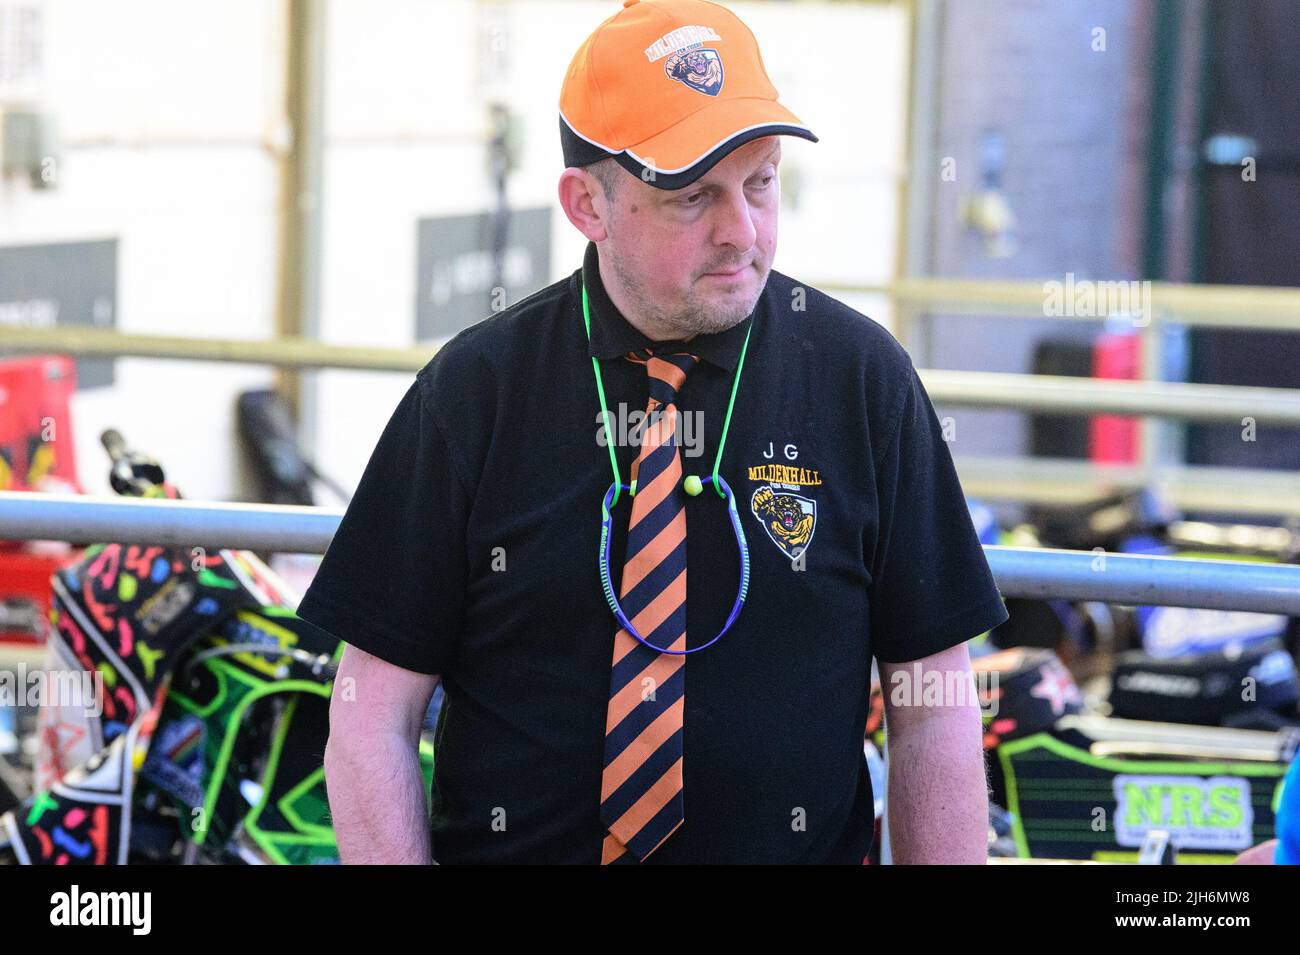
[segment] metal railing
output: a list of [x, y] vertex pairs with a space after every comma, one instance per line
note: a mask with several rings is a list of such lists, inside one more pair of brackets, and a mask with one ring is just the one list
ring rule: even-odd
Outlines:
[[141, 357], [174, 360], [228, 362], [265, 365], [281, 368], [323, 368], [415, 372], [424, 366], [437, 350], [435, 345], [401, 348], [337, 345], [299, 337], [286, 337], [270, 340], [246, 340], [123, 333], [110, 330], [80, 327], [39, 328], [23, 327], [0, 327], [0, 347], [7, 351], [59, 353], [81, 358]]
[[[114, 499], [25, 492], [0, 492], [0, 539], [70, 540], [74, 543], [110, 542], [206, 549], [238, 548], [295, 553], [324, 553], [342, 517], [342, 509], [164, 500]], [[1300, 616], [1300, 565], [1193, 559], [986, 545], [985, 554], [1003, 596], [1101, 601], [1122, 604], [1152, 604], [1224, 610], [1255, 611]]]
[[1164, 382], [1108, 380], [1061, 376], [917, 369], [933, 403], [970, 407], [1003, 408], [1061, 414], [1109, 414], [1131, 416], [1152, 416], [1189, 421], [1241, 423], [1243, 417], [1252, 419], [1258, 424], [1300, 425], [1300, 390], [1292, 389]]
[[148, 500], [126, 497], [104, 498], [67, 494], [28, 492], [0, 492], [0, 539], [67, 541], [76, 544], [111, 542], [174, 547], [231, 548], [292, 553], [323, 554], [345, 511], [341, 508], [172, 500]]
[[1300, 565], [1138, 555], [985, 545], [985, 553], [1002, 595], [1043, 599], [1091, 600], [1126, 605], [1157, 605], [1284, 614], [1300, 617]]
[[[963, 485], [973, 496], [1030, 503], [1078, 502], [1101, 493], [1159, 482], [1165, 485], [1171, 503], [1181, 509], [1269, 515], [1300, 516], [1300, 478], [1280, 470], [1188, 466], [1181, 464], [1179, 421], [1293, 425], [1297, 391], [1162, 382], [1170, 330], [1206, 328], [1300, 333], [1300, 289], [1151, 282], [1136, 283], [1078, 282], [1098, 292], [1096, 308], [1049, 308], [1049, 282], [918, 279], [871, 286], [840, 284], [818, 285], [823, 291], [884, 296], [894, 305], [894, 332], [905, 345], [912, 345], [913, 334], [939, 316], [976, 315], [1099, 324], [1118, 314], [1141, 339], [1141, 380], [1125, 382], [1023, 375], [995, 375], [927, 370], [920, 373], [935, 404], [959, 407], [1005, 407], [1029, 412], [1139, 415], [1139, 462], [1126, 468], [1103, 469], [1084, 461], [1021, 459], [1011, 465], [1000, 459], [954, 455]], [[1116, 285], [1137, 286], [1140, 316], [1111, 310], [1126, 297], [1100, 293]], [[1054, 276], [1050, 291], [1063, 291], [1061, 276]], [[990, 389], [1000, 392], [1001, 401], [987, 401]]]
[[1159, 486], [1165, 499], [1177, 510], [1249, 514], [1269, 519], [1300, 516], [1300, 475], [1285, 471], [1236, 468], [1094, 464], [1090, 462], [1063, 459], [978, 456], [954, 456], [963, 490], [971, 497], [988, 501], [1001, 500], [1047, 505], [1080, 505], [1117, 492]]
[[[1172, 504], [1180, 509], [1275, 515], [1300, 515], [1300, 478], [1277, 470], [1186, 467], [1171, 457], [1171, 421], [1300, 426], [1300, 390], [1161, 382], [1163, 331], [1172, 325], [1300, 332], [1300, 289], [1190, 285], [1156, 282], [1143, 285], [1143, 321], [1134, 328], [1142, 337], [1143, 380], [1131, 381], [923, 369], [919, 373], [935, 405], [1061, 414], [1107, 414], [1141, 416], [1141, 460], [1132, 466], [1100, 468], [1087, 462], [954, 456], [964, 486], [973, 496], [1030, 503], [1077, 502], [1107, 491], [1162, 482]], [[102, 328], [0, 328], [0, 349], [7, 351], [53, 351], [81, 357], [125, 356], [262, 364], [283, 368], [315, 368], [415, 372], [437, 352], [438, 343], [401, 348], [355, 347], [298, 338], [249, 341], [124, 334]], [[1048, 314], [1044, 282], [907, 279], [887, 285], [817, 284], [824, 292], [881, 295], [894, 302], [896, 334], [906, 345], [912, 328], [939, 314], [969, 313], [1100, 322], [1106, 314]]]
[[[1139, 381], [1100, 380], [1075, 377], [922, 369], [918, 371], [934, 403], [979, 408], [1001, 408], [1067, 414], [1153, 415], [1192, 421], [1239, 421], [1248, 415], [1261, 424], [1300, 425], [1300, 392], [1289, 389]], [[400, 348], [345, 346], [298, 338], [259, 341], [130, 334], [88, 328], [5, 328], [0, 336], [0, 348], [16, 351], [50, 351], [82, 358], [131, 357], [261, 364], [292, 368], [317, 368], [413, 372], [421, 369], [438, 350], [435, 344]]]

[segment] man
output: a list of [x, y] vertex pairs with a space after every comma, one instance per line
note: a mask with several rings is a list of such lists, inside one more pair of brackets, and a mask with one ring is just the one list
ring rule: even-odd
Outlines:
[[[700, 0], [629, 0], [579, 48], [561, 91], [561, 208], [589, 243], [580, 270], [455, 336], [418, 375], [382, 436], [299, 614], [348, 642], [336, 682], [325, 763], [331, 808], [344, 862], [440, 862], [863, 862], [873, 839], [873, 797], [862, 748], [873, 654], [886, 686], [892, 855], [899, 862], [984, 862], [988, 808], [979, 714], [971, 692], [937, 700], [921, 683], [972, 686], [964, 641], [1007, 619], [975, 534], [935, 413], [906, 353], [882, 327], [814, 289], [774, 270], [782, 135], [817, 139], [776, 97], [749, 29], [722, 6]], [[439, 680], [447, 691], [436, 737], [431, 836], [415, 751], [424, 710]], [[675, 79], [665, 61], [700, 51], [722, 79], [712, 94]], [[608, 585], [595, 558], [607, 554]]]

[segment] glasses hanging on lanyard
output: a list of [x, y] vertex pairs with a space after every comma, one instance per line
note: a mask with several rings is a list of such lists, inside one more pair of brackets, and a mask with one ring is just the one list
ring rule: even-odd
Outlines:
[[[604, 595], [611, 610], [621, 627], [646, 647], [662, 653], [681, 655], [700, 651], [717, 642], [735, 622], [746, 599], [750, 573], [749, 553], [733, 492], [719, 471], [744, 360], [752, 327], [751, 322], [739, 358], [712, 474], [702, 478], [691, 474], [683, 479], [684, 490], [691, 496], [699, 495], [705, 486], [712, 484], [719, 497], [725, 500], [737, 544], [740, 560], [740, 582], [738, 592], [729, 615], [721, 630], [711, 640], [698, 647], [676, 651], [656, 646], [645, 639], [626, 616], [615, 594], [611, 578], [609, 558], [612, 517], [611, 508], [617, 503], [622, 490], [635, 495], [635, 488], [622, 483], [617, 461], [598, 358], [591, 356], [613, 477], [613, 481], [602, 502], [602, 525], [599, 558], [599, 571]], [[584, 283], [582, 290], [583, 317], [588, 341], [591, 337], [588, 298]]]

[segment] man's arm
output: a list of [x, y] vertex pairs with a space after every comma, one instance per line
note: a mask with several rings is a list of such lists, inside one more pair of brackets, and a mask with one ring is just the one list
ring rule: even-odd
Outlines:
[[335, 680], [329, 715], [330, 729], [324, 760], [327, 791], [341, 861], [345, 864], [431, 864], [428, 811], [418, 755], [419, 737], [427, 709], [440, 677], [404, 669], [347, 644]]
[[918, 660], [904, 663], [880, 663], [885, 710], [888, 763], [888, 828], [893, 861], [902, 864], [983, 864], [987, 863], [988, 789], [982, 744], [982, 722], [965, 643]]

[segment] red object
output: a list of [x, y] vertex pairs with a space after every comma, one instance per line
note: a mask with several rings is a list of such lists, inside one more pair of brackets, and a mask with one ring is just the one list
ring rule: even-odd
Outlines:
[[[1098, 415], [1091, 417], [1089, 425], [1089, 457], [1092, 462], [1106, 464], [1128, 464], [1137, 462], [1140, 436], [1138, 418], [1112, 415]], [[1101, 379], [1134, 380], [1139, 379], [1140, 357], [1140, 337], [1132, 332], [1106, 332], [1102, 333], [1094, 344], [1092, 376]]]
[[79, 552], [72, 550], [65, 554], [39, 553], [20, 549], [0, 551], [0, 642], [43, 643], [48, 630], [51, 607], [51, 578], [53, 574], [76, 557]]
[[[0, 491], [27, 491], [56, 490], [72, 493], [84, 492], [77, 478], [70, 404], [76, 384], [75, 364], [70, 357], [56, 355], [35, 355], [0, 359]], [[0, 540], [0, 552], [11, 552], [23, 548], [22, 542]], [[0, 601], [5, 598], [7, 591], [4, 578], [0, 576]]]
[[[83, 490], [77, 479], [70, 404], [76, 383], [75, 363], [70, 358], [55, 354], [0, 358], [0, 491], [28, 491], [57, 490], [80, 494]], [[0, 641], [43, 642], [48, 627], [51, 604], [51, 576], [72, 557], [72, 552], [60, 553], [47, 544], [0, 540]]]
[[77, 480], [70, 403], [76, 384], [75, 364], [70, 357], [53, 355], [36, 355], [0, 359], [0, 490], [43, 490], [43, 484], [56, 482], [72, 492], [81, 493], [82, 489]]

